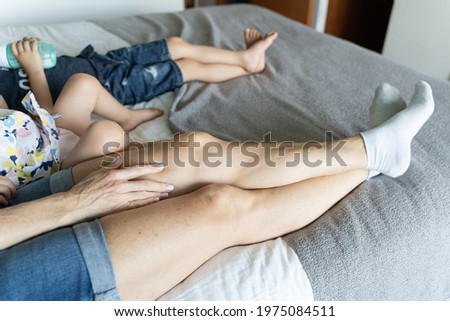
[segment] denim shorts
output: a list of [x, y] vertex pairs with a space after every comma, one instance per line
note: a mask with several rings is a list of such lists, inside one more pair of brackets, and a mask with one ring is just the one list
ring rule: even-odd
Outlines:
[[[0, 250], [0, 300], [36, 300], [40, 301], [49, 300], [68, 300], [72, 301], [91, 300], [121, 300], [116, 287], [115, 278], [109, 252], [101, 226], [98, 220], [89, 222], [83, 223], [45, 233], [4, 250]], [[64, 170], [27, 185], [17, 191], [17, 196], [11, 204], [12, 205], [42, 197], [52, 194], [69, 190], [73, 185], [71, 170]]]
[[184, 83], [182, 73], [178, 65], [171, 58], [166, 39], [151, 42], [109, 51], [104, 55], [97, 53], [92, 46], [88, 46], [80, 53], [79, 57], [82, 57], [90, 61], [96, 71], [97, 77], [102, 85], [117, 99], [123, 104], [134, 104], [145, 101], [148, 101], [157, 96], [180, 87]]

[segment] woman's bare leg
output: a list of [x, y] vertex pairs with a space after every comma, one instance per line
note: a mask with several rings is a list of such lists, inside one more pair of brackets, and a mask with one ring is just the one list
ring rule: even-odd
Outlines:
[[117, 285], [123, 299], [134, 300], [143, 300], [156, 299], [181, 281], [212, 256], [227, 247], [258, 242], [280, 236], [303, 227], [316, 219], [363, 181], [367, 175], [367, 171], [354, 171], [345, 174], [308, 180], [299, 183], [277, 188], [250, 191], [224, 185], [211, 185], [189, 194], [171, 199], [142, 208], [102, 218], [101, 221], [111, 255], [117, 281]]
[[54, 113], [62, 115], [62, 118], [56, 119], [56, 126], [70, 130], [81, 137], [91, 123], [91, 117], [92, 113], [96, 114], [116, 122], [127, 132], [131, 130], [144, 121], [152, 119], [161, 115], [162, 111], [158, 109], [129, 110], [121, 104], [110, 94], [101, 85], [96, 78], [86, 74], [76, 74], [70, 78], [64, 87], [54, 106]]
[[131, 148], [128, 152], [120, 153], [125, 167], [142, 164], [162, 163], [166, 164], [166, 169], [159, 173], [152, 176], [152, 180], [173, 184], [176, 188], [172, 195], [178, 195], [186, 193], [205, 185], [213, 183], [228, 184], [247, 189], [274, 187], [293, 183], [310, 178], [337, 174], [365, 168], [366, 164], [366, 154], [362, 138], [357, 136], [345, 140], [326, 143], [315, 143], [313, 147], [306, 143], [293, 143], [285, 148], [276, 143], [247, 143], [227, 142], [213, 137], [205, 133], [187, 133], [179, 136], [172, 141], [149, 143], [140, 148]]
[[[394, 177], [403, 174], [409, 166], [411, 141], [433, 112], [434, 104], [431, 89], [428, 84], [419, 81], [414, 95], [409, 106], [379, 126], [348, 139], [323, 143], [248, 143], [226, 142], [204, 133], [189, 133], [178, 136], [172, 141], [163, 141], [152, 143], [120, 153], [123, 160], [123, 166], [128, 166], [152, 163], [164, 163], [167, 167], [165, 171], [151, 176], [151, 180], [175, 184], [175, 192], [171, 195], [180, 195], [211, 183], [219, 183], [228, 184], [247, 189], [266, 188], [285, 185], [311, 178], [338, 174], [367, 168]], [[74, 168], [74, 179], [81, 178], [94, 164], [98, 166], [101, 160]], [[368, 149], [371, 154], [371, 164], [368, 164]]]

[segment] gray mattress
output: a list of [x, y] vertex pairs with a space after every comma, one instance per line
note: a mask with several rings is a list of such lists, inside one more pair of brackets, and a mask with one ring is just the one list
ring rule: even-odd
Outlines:
[[367, 128], [368, 108], [376, 87], [385, 81], [399, 88], [405, 99], [409, 100], [416, 82], [422, 79], [430, 83], [433, 89], [436, 105], [435, 113], [413, 142], [413, 157], [411, 167], [405, 175], [396, 179], [381, 176], [362, 184], [320, 218], [308, 226], [284, 237], [297, 254], [310, 279], [315, 298], [319, 300], [450, 300], [450, 129], [450, 83], [425, 76], [386, 59], [379, 55], [345, 41], [315, 32], [303, 25], [261, 8], [249, 5], [231, 5], [227, 7], [194, 9], [179, 13], [157, 14], [94, 22], [131, 43], [139, 43], [174, 35], [180, 36], [192, 42], [234, 49], [243, 49], [242, 29], [246, 26], [254, 27], [264, 32], [275, 30], [279, 32], [279, 38], [267, 54], [267, 67], [263, 73], [218, 84], [190, 83], [178, 89], [170, 118], [170, 124], [175, 131], [206, 131], [218, 137], [231, 140], [261, 140], [264, 134], [271, 132], [273, 139], [303, 141], [312, 139], [323, 140], [325, 131], [333, 131], [338, 138], [353, 135]]

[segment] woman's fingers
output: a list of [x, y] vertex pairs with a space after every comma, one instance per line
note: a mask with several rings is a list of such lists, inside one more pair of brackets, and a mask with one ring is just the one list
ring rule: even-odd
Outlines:
[[16, 188], [12, 181], [6, 177], [2, 176], [0, 176], [0, 195], [1, 195], [8, 200], [12, 198], [16, 197]]
[[4, 198], [8, 200], [12, 198], [12, 194], [10, 189], [5, 186], [1, 185], [0, 186], [0, 195], [4, 197]]
[[0, 194], [0, 204], [5, 205], [5, 206], [8, 205], [8, 201], [4, 196]]
[[146, 175], [153, 174], [161, 172], [164, 168], [164, 165], [160, 164], [155, 164], [153, 165], [143, 165], [145, 166], [139, 165], [130, 167], [122, 168], [111, 173], [116, 180], [131, 180]]
[[101, 169], [88, 176], [72, 188], [72, 193], [76, 193], [83, 196], [78, 199], [85, 204], [86, 212], [83, 214], [89, 217], [96, 217], [111, 213], [154, 203], [169, 196], [169, 192], [175, 188], [172, 185], [152, 180], [150, 175], [158, 173], [162, 171], [165, 166], [157, 165], [148, 165], [144, 166], [137, 166], [125, 168], [109, 169]]
[[159, 193], [164, 193], [172, 191], [174, 189], [173, 185], [147, 180], [137, 180], [133, 181], [126, 181], [119, 186], [117, 186], [118, 190], [117, 191], [121, 193], [126, 193], [144, 191], [154, 192]]
[[157, 198], [149, 198], [145, 199], [136, 200], [129, 202], [129, 209], [137, 208], [152, 204], [159, 201], [161, 199]]

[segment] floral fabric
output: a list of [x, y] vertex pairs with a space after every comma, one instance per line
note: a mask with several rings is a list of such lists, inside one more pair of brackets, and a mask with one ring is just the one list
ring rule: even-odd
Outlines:
[[54, 119], [47, 111], [39, 106], [33, 94], [29, 92], [22, 101], [23, 105], [29, 113], [29, 115], [19, 111], [4, 109], [0, 109], [0, 175], [6, 176], [18, 187], [41, 177], [48, 176], [59, 169], [60, 160], [59, 139]]

